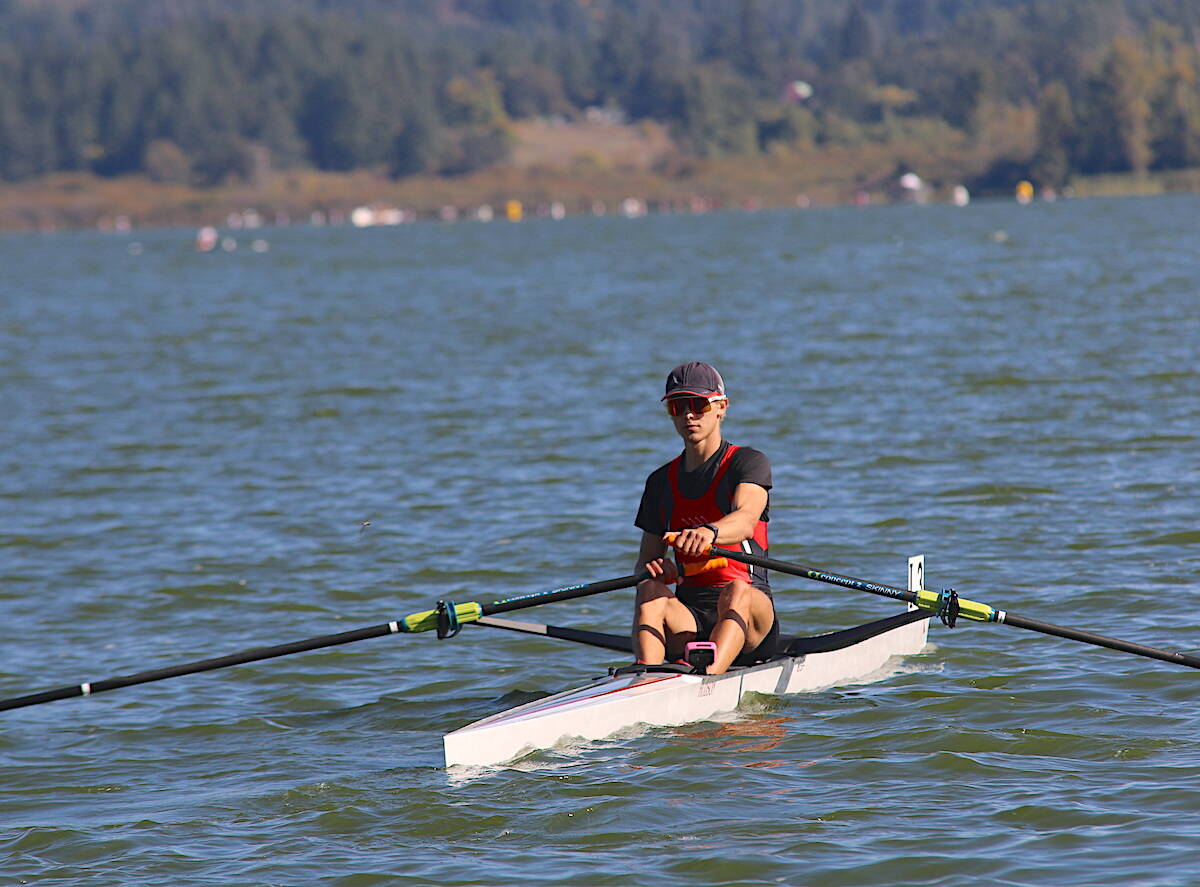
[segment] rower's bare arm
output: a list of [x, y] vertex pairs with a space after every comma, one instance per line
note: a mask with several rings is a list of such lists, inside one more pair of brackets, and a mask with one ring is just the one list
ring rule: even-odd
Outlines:
[[639, 571], [643, 569], [650, 573], [652, 578], [658, 578], [670, 573], [664, 580], [670, 582], [675, 573], [674, 561], [665, 558], [667, 546], [662, 537], [643, 532], [637, 563], [634, 568]]
[[656, 535], [643, 531], [637, 563], [639, 568], [649, 561], [663, 557], [666, 552], [667, 547], [661, 536]]
[[744, 482], [737, 485], [733, 492], [732, 499], [733, 510], [712, 525], [718, 530], [718, 543], [725, 546], [735, 545], [753, 537], [756, 525], [767, 505], [769, 492], [763, 487], [754, 483]]
[[[767, 504], [767, 490], [760, 485], [748, 482], [738, 484], [733, 493], [732, 500], [733, 511], [708, 525], [686, 529], [668, 535], [677, 551], [686, 556], [701, 556], [707, 553], [713, 541], [722, 546], [733, 546], [753, 537], [755, 526]], [[718, 532], [713, 540], [713, 528]]]

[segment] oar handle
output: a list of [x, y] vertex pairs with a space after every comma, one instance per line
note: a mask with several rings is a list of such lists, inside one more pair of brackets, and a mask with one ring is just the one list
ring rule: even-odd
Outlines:
[[723, 557], [712, 558], [702, 563], [698, 562], [684, 563], [684, 576], [689, 577], [711, 571], [725, 568], [728, 564], [728, 560]]
[[[710, 571], [722, 569], [728, 566], [728, 560], [724, 557], [715, 557], [703, 562], [686, 562], [683, 566], [683, 575], [680, 579], [697, 575]], [[664, 540], [667, 545], [673, 545], [679, 533], [669, 533], [664, 535]], [[705, 553], [710, 554], [716, 549], [710, 545]]]

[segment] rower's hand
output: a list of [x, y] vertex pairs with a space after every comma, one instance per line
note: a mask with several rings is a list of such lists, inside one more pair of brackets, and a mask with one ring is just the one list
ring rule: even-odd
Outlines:
[[668, 585], [675, 584], [678, 580], [678, 572], [677, 567], [673, 559], [659, 558], [648, 562], [644, 566], [645, 571], [649, 574], [650, 578]]
[[696, 557], [707, 555], [711, 550], [713, 542], [713, 531], [704, 527], [683, 529], [676, 533], [669, 533], [664, 535], [664, 541], [667, 545], [672, 546], [682, 555]]

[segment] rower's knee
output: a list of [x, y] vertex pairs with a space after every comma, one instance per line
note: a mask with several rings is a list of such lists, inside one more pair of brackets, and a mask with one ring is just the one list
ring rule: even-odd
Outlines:
[[663, 583], [656, 580], [649, 579], [637, 584], [635, 602], [638, 607], [647, 606], [666, 606], [666, 602], [674, 596], [670, 588]]
[[731, 611], [742, 613], [748, 613], [752, 604], [756, 590], [744, 582], [733, 582], [723, 590], [718, 600], [718, 613]]

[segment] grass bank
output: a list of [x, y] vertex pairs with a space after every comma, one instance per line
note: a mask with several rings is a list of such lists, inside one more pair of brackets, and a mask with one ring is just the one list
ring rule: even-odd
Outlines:
[[[257, 180], [204, 189], [181, 184], [156, 182], [140, 176], [109, 179], [78, 173], [53, 175], [36, 181], [0, 186], [0, 230], [16, 231], [88, 229], [93, 227], [223, 226], [230, 215], [253, 209], [267, 222], [304, 222], [317, 212], [331, 222], [347, 218], [356, 206], [383, 205], [402, 208], [408, 217], [433, 218], [468, 215], [486, 204], [500, 214], [508, 201], [520, 201], [529, 215], [544, 212], [557, 203], [567, 215], [615, 210], [631, 196], [645, 203], [650, 211], [760, 206], [837, 205], [867, 198], [874, 202], [897, 199], [896, 182], [900, 170], [917, 170], [928, 187], [925, 196], [931, 201], [948, 200], [952, 187], [980, 173], [995, 158], [984, 146], [968, 144], [952, 132], [915, 134], [889, 143], [866, 143], [776, 150], [764, 156], [697, 159], [679, 154], [665, 130], [653, 124], [622, 126], [595, 124], [556, 125], [530, 122], [516, 126], [517, 143], [510, 163], [461, 177], [417, 177], [395, 180], [369, 169], [346, 173], [287, 170], [262, 173]], [[1141, 176], [1105, 176], [1073, 182], [1074, 194], [1084, 196], [1200, 191], [1200, 169]]]

